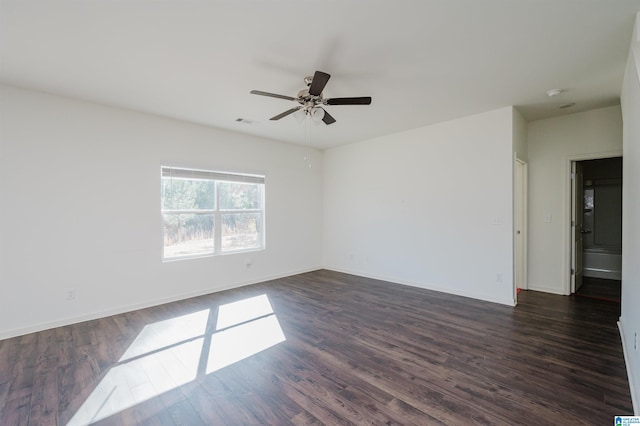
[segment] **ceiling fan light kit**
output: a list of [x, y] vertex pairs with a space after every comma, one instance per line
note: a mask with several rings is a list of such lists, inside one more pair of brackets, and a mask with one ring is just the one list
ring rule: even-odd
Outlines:
[[318, 122], [322, 121], [325, 115], [325, 110], [321, 108], [315, 108], [311, 109], [310, 115], [314, 122], [318, 123]]
[[330, 78], [330, 74], [320, 71], [316, 71], [314, 76], [308, 76], [303, 79], [308, 88], [300, 90], [295, 98], [263, 91], [253, 90], [249, 93], [264, 96], [271, 97], [298, 102], [299, 105], [275, 116], [270, 119], [275, 121], [295, 113], [296, 118], [303, 117], [308, 114], [315, 122], [323, 121], [327, 125], [337, 122], [322, 106], [327, 105], [370, 105], [372, 98], [368, 97], [324, 98], [322, 93]]

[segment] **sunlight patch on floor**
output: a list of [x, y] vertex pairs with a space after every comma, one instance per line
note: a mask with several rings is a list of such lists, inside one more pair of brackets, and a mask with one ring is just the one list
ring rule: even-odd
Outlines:
[[196, 379], [203, 345], [203, 337], [138, 358], [130, 362], [119, 364], [112, 368], [108, 372], [67, 425], [86, 425], [108, 417]]
[[285, 336], [275, 315], [270, 315], [255, 320], [243, 323], [212, 335], [208, 361], [207, 362], [206, 374], [209, 374], [220, 369], [258, 353], [281, 342], [285, 341]]
[[218, 315], [217, 319], [216, 330], [219, 330], [267, 315], [273, 314], [273, 309], [266, 294], [256, 296], [220, 306], [218, 310]]
[[212, 310], [208, 309], [150, 324], [144, 327], [116, 364], [109, 369], [93, 391], [74, 415], [68, 425], [86, 425], [106, 418], [195, 380], [200, 376], [212, 373], [249, 357], [286, 340], [282, 329], [266, 294], [219, 306], [214, 330]]
[[147, 325], [139, 334], [120, 359], [121, 362], [194, 338], [205, 335], [206, 328], [210, 313], [210, 309], [206, 309], [193, 313]]

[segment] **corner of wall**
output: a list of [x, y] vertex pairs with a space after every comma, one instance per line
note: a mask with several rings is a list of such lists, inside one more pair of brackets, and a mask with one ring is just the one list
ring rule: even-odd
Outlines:
[[517, 158], [525, 162], [528, 162], [528, 151], [527, 134], [528, 124], [526, 120], [519, 110], [515, 107], [512, 107], [513, 112], [512, 116], [513, 148]]

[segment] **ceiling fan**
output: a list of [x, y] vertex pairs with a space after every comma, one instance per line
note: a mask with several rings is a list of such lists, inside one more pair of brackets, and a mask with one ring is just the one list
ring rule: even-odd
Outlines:
[[249, 93], [264, 96], [271, 97], [293, 101], [296, 101], [299, 105], [273, 117], [269, 120], [278, 120], [298, 111], [302, 111], [306, 114], [316, 118], [321, 118], [324, 123], [328, 125], [337, 122], [322, 106], [325, 105], [370, 105], [372, 97], [323, 98], [322, 93], [331, 75], [321, 71], [316, 71], [314, 75], [305, 77], [304, 81], [308, 88], [299, 91], [297, 97], [293, 97], [266, 92], [253, 90]]

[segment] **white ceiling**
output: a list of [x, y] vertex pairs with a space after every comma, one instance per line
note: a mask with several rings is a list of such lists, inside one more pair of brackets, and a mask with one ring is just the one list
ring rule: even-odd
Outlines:
[[[0, 0], [0, 82], [290, 142], [328, 148], [515, 104], [528, 120], [532, 120], [617, 104], [636, 11], [640, 10], [640, 0], [333, 0], [224, 0]], [[373, 96], [372, 106], [327, 106], [337, 123], [304, 126], [290, 116], [276, 122], [267, 119], [296, 105], [292, 102], [248, 94], [253, 89], [293, 96], [304, 87], [303, 78], [318, 69], [331, 74], [324, 97]], [[567, 91], [551, 99], [544, 92], [558, 87]], [[559, 109], [559, 105], [575, 101], [573, 108]], [[236, 123], [237, 118], [252, 120], [254, 124]]]

